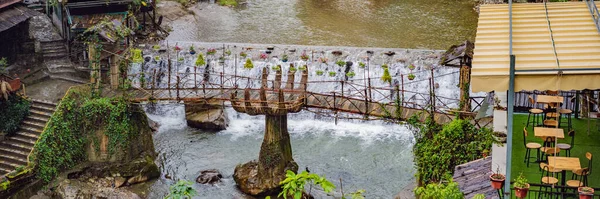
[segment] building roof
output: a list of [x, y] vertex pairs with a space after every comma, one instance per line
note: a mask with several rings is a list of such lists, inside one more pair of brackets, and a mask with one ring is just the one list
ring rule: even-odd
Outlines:
[[39, 15], [42, 14], [38, 12], [25, 7], [21, 5], [12, 5], [14, 6], [7, 7], [0, 9], [0, 32], [2, 32], [9, 29], [14, 26], [18, 25], [18, 24], [23, 22], [30, 18], [30, 17]]
[[479, 194], [483, 194], [487, 197], [484, 198], [497, 198], [497, 191], [492, 188], [490, 183], [489, 177], [492, 173], [491, 169], [492, 159], [491, 157], [488, 157], [476, 160], [463, 164], [456, 166], [455, 169], [453, 179], [454, 182], [458, 183], [460, 189], [464, 194], [465, 198], [473, 198], [474, 195]]
[[[576, 90], [600, 88], [600, 35], [585, 2], [555, 2], [546, 4], [542, 3], [513, 3], [513, 53], [515, 57], [515, 69], [517, 70], [515, 82], [515, 90]], [[510, 60], [509, 53], [509, 23], [508, 4], [489, 4], [481, 6], [472, 65], [471, 84], [473, 91], [504, 91], [508, 90]], [[557, 69], [563, 70], [562, 75], [558, 75]]]

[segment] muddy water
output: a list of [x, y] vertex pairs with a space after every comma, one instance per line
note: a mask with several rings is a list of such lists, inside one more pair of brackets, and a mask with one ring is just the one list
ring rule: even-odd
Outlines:
[[407, 48], [445, 49], [466, 39], [473, 40], [477, 21], [476, 12], [472, 9], [474, 1], [464, 0], [311, 0], [252, 0], [233, 9], [208, 3], [201, 3], [192, 8], [197, 15], [193, 17], [185, 17], [172, 24], [174, 31], [168, 39], [180, 41], [226, 42], [247, 43], [316, 45]]

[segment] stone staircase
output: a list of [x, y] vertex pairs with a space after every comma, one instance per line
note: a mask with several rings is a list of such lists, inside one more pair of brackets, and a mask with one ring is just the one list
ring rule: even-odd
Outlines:
[[80, 77], [80, 72], [77, 71], [72, 63], [71, 63], [67, 49], [63, 40], [55, 40], [53, 41], [46, 41], [40, 43], [44, 60], [45, 65], [47, 70], [44, 73], [53, 79], [59, 79], [72, 82], [84, 84], [90, 82], [86, 79]]
[[14, 135], [5, 137], [5, 139], [0, 142], [0, 177], [10, 172], [20, 166], [27, 166], [27, 157], [32, 150], [35, 143], [39, 137], [51, 115], [52, 115], [57, 105], [54, 103], [46, 101], [32, 99], [30, 110], [30, 114], [22, 121], [19, 130]]

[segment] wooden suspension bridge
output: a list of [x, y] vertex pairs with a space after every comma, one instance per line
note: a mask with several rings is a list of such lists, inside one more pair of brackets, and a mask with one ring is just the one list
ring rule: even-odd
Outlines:
[[[358, 115], [362, 117], [345, 117], [352, 119], [368, 119], [379, 118], [402, 120], [406, 120], [416, 114], [422, 121], [429, 117], [441, 124], [448, 123], [457, 117], [466, 118], [474, 118], [475, 112], [484, 101], [484, 97], [472, 97], [468, 99], [475, 106], [465, 111], [457, 111], [459, 99], [453, 99], [435, 95], [434, 78], [429, 78], [430, 93], [421, 93], [404, 90], [404, 84], [387, 87], [381, 87], [367, 86], [355, 83], [359, 81], [308, 81], [308, 69], [288, 72], [286, 82], [282, 82], [282, 71], [276, 71], [274, 80], [267, 80], [268, 74], [267, 68], [263, 68], [261, 78], [255, 78], [221, 73], [217, 74], [197, 74], [210, 81], [197, 81], [195, 72], [179, 74], [167, 80], [161, 79], [155, 70], [150, 74], [143, 74], [148, 80], [125, 90], [103, 90], [102, 95], [108, 97], [113, 97], [126, 95], [135, 102], [164, 101], [188, 103], [200, 101], [211, 101], [230, 102], [234, 110], [252, 115], [287, 113], [297, 112], [304, 110], [320, 113], [325, 109], [337, 116], [339, 112], [348, 115]], [[308, 87], [317, 86], [324, 83], [335, 83], [342, 89], [329, 92], [317, 92], [309, 91]], [[473, 121], [480, 127], [491, 126], [492, 118], [488, 117]], [[295, 81], [295, 72], [301, 72], [301, 78], [300, 82]], [[406, 96], [413, 96], [409, 99], [418, 98], [422, 100], [401, 100]], [[141, 74], [130, 74], [138, 78]]]

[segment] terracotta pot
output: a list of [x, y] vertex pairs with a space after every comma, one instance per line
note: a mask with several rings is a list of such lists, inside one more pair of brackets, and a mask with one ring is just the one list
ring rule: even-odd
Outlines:
[[[504, 183], [505, 179], [504, 175], [500, 174], [493, 174], [489, 177], [490, 179], [492, 188], [494, 188], [496, 190], [501, 189]], [[503, 178], [501, 179], [495, 179], [491, 177], [495, 175], [499, 175]]]
[[593, 189], [591, 193], [589, 192], [583, 193], [581, 190], [582, 187], [579, 187], [578, 190], [579, 194], [579, 198], [582, 199], [592, 199], [593, 197], [594, 191]]
[[517, 198], [524, 198], [526, 197], [530, 186], [529, 185], [528, 183], [526, 188], [516, 188], [515, 186], [515, 194]]

